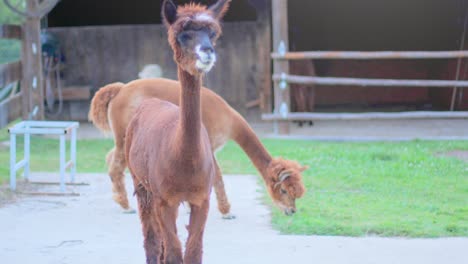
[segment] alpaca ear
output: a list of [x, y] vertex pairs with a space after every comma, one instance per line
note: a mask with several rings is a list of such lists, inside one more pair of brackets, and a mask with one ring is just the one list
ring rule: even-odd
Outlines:
[[283, 171], [280, 173], [278, 178], [280, 183], [287, 179], [287, 178], [291, 176], [291, 172], [287, 170]]
[[164, 0], [162, 7], [162, 13], [163, 21], [166, 26], [170, 26], [171, 25], [176, 21], [177, 17], [177, 8], [173, 1], [171, 0]]
[[224, 16], [228, 9], [230, 4], [231, 0], [218, 0], [218, 1], [209, 7], [209, 9], [213, 14], [216, 19], [220, 19]]
[[300, 171], [303, 172], [309, 169], [310, 168], [307, 164], [306, 166], [301, 167]]

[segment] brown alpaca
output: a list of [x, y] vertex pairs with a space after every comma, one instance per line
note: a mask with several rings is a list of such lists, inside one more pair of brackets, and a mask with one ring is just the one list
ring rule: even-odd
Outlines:
[[[202, 262], [202, 249], [203, 235], [209, 207], [209, 199], [216, 168], [207, 131], [201, 121], [200, 95], [202, 79], [205, 73], [211, 70], [216, 60], [216, 55], [213, 47], [221, 32], [219, 20], [227, 10], [230, 0], [220, 0], [210, 7], [194, 4], [176, 7], [172, 0], [164, 0], [162, 11], [163, 17], [168, 30], [169, 43], [174, 52], [174, 58], [178, 66], [178, 74], [181, 84], [180, 107], [169, 102], [154, 98], [143, 101], [136, 111], [127, 129], [125, 144], [125, 152], [137, 196], [144, 237], [144, 245], [147, 263], [157, 263], [162, 262], [168, 264], [198, 264]], [[176, 221], [178, 208], [181, 202], [189, 202], [191, 209], [190, 222], [188, 226], [189, 235], [187, 240], [185, 254], [182, 258], [182, 246], [177, 236]]]

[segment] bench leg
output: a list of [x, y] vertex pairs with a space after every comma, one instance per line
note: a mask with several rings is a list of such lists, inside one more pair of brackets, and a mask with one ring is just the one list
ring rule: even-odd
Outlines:
[[71, 138], [71, 146], [70, 146], [72, 166], [71, 169], [71, 182], [75, 182], [76, 166], [76, 147], [77, 133], [77, 129], [75, 128], [72, 129]]
[[65, 162], [66, 158], [65, 143], [65, 135], [60, 135], [60, 190], [63, 192], [65, 192]]
[[29, 180], [30, 172], [30, 135], [29, 133], [25, 133], [24, 136], [24, 160], [26, 161], [24, 169], [24, 178], [27, 180]]
[[16, 134], [10, 134], [10, 189], [13, 191], [17, 190], [16, 189], [16, 168], [15, 170], [16, 164]]

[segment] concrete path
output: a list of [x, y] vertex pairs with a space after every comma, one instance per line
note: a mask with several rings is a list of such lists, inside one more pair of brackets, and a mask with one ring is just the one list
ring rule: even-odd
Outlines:
[[[77, 177], [79, 182], [89, 182], [89, 186], [74, 187], [73, 191], [81, 193], [80, 197], [25, 197], [0, 209], [0, 263], [13, 264], [97, 263], [127, 264], [134, 263], [145, 263], [139, 219], [136, 214], [122, 214], [119, 208], [111, 201], [110, 184], [106, 174], [82, 174]], [[269, 224], [269, 213], [266, 207], [261, 204], [255, 176], [225, 176], [226, 184], [237, 220], [222, 220], [213, 200], [206, 229], [204, 263], [209, 264], [232, 264], [337, 263], [380, 263], [416, 264], [445, 263], [468, 263], [468, 238], [432, 239], [404, 239], [297, 236], [283, 236], [272, 230]], [[178, 224], [181, 239], [186, 239], [186, 233], [184, 226], [188, 221], [188, 216], [182, 207]], [[48, 187], [45, 191], [56, 191], [58, 186]], [[132, 196], [132, 203], [135, 207], [135, 200]]]
[[[329, 141], [404, 141], [417, 139], [432, 140], [468, 140], [468, 119], [429, 119], [425, 120], [362, 120], [346, 121], [342, 120], [328, 121], [315, 121], [313, 126], [305, 125], [301, 128], [296, 124], [291, 124], [291, 135], [284, 137], [273, 134], [274, 128], [273, 123], [269, 122], [260, 122], [250, 123], [255, 131], [260, 137], [275, 138], [302, 139]], [[86, 123], [81, 123], [78, 132], [78, 138], [102, 138], [103, 134], [98, 131], [92, 124]]]

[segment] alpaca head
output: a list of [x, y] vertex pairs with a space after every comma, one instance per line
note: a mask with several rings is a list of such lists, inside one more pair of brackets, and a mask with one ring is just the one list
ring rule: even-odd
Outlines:
[[168, 30], [168, 35], [169, 43], [174, 52], [174, 58], [177, 64], [184, 70], [193, 75], [199, 75], [210, 71], [216, 62], [215, 44], [222, 31], [220, 21], [224, 15], [228, 8], [230, 0], [219, 0], [209, 7], [192, 3], [177, 7], [172, 0], [164, 0], [162, 8], [162, 14], [164, 22]]
[[274, 202], [285, 214], [289, 216], [294, 214], [296, 210], [295, 200], [303, 196], [305, 189], [302, 181], [302, 177], [301, 173], [307, 169], [307, 166], [302, 166], [294, 161], [285, 160], [281, 158], [275, 158], [270, 163], [267, 169], [269, 180], [267, 187], [268, 191]]

